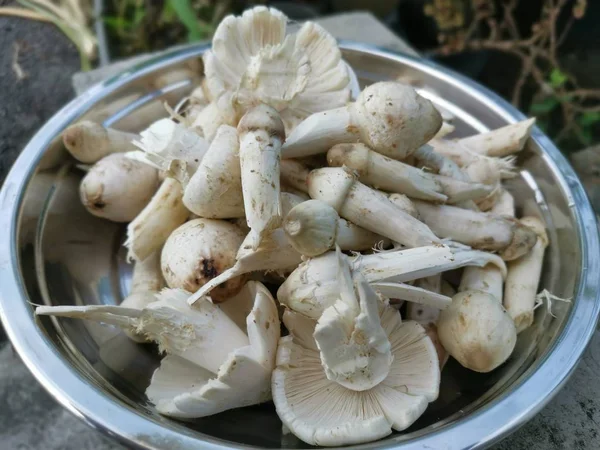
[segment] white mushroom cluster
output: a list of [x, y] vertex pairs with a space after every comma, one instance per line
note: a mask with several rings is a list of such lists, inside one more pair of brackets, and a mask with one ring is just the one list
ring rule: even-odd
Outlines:
[[[223, 20], [215, 32], [212, 49], [204, 54], [204, 77], [187, 101], [189, 107], [150, 124], [136, 136], [85, 121], [64, 130], [64, 144], [75, 159], [92, 166], [81, 182], [81, 201], [92, 214], [115, 222], [128, 222], [126, 246], [134, 266], [132, 293], [118, 306], [74, 306], [38, 307], [37, 314], [94, 320], [122, 328], [134, 341], [155, 342], [165, 355], [147, 390], [148, 399], [167, 417], [191, 419], [272, 400], [278, 415], [291, 432], [308, 444], [334, 446], [368, 442], [410, 427], [437, 397], [443, 366], [450, 356], [467, 369], [489, 373], [510, 358], [519, 333], [531, 325], [548, 237], [538, 217], [516, 218], [514, 200], [502, 181], [515, 175], [513, 155], [525, 147], [533, 119], [466, 138], [448, 139], [453, 129], [434, 105], [411, 87], [391, 80], [370, 84], [352, 100], [351, 73], [333, 37], [315, 23], [307, 22], [293, 35], [286, 31], [287, 18], [279, 11], [260, 6]], [[456, 284], [456, 270], [462, 270], [461, 282]]]

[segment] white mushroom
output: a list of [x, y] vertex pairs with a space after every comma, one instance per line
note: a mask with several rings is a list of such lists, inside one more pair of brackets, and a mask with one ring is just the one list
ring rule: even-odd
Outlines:
[[290, 210], [285, 216], [282, 227], [294, 248], [304, 256], [317, 256], [332, 248], [337, 244], [343, 250], [349, 250], [358, 251], [371, 249], [379, 242], [384, 240], [381, 236], [359, 227], [345, 220], [340, 218], [336, 210], [326, 203], [318, 200], [309, 200], [301, 203]]
[[531, 133], [531, 129], [535, 123], [535, 118], [531, 118], [519, 122], [502, 127], [498, 129], [483, 133], [476, 134], [466, 138], [460, 139], [459, 142], [462, 146], [467, 148], [471, 151], [493, 157], [504, 157], [521, 151], [525, 145]]
[[240, 149], [241, 178], [245, 213], [248, 225], [251, 230], [251, 244], [253, 249], [257, 249], [266, 234], [279, 227], [282, 220], [282, 209], [280, 201], [280, 153], [282, 142], [285, 138], [283, 125], [277, 111], [264, 103], [251, 109], [243, 116], [238, 125]]
[[240, 17], [228, 16], [218, 26], [213, 37], [212, 48], [204, 54], [206, 86], [212, 98], [218, 98], [227, 92], [235, 92], [235, 101], [245, 109], [260, 103], [266, 103], [283, 113], [287, 110], [302, 116], [333, 107], [344, 106], [350, 97], [348, 69], [341, 59], [341, 53], [334, 38], [320, 26], [312, 22], [306, 22], [295, 35], [286, 35], [287, 17], [276, 9], [258, 6], [245, 12]]
[[184, 191], [183, 202], [187, 209], [201, 217], [217, 219], [244, 217], [244, 203], [242, 189], [238, 136], [235, 128], [227, 125], [222, 125], [217, 132], [201, 162], [199, 167], [192, 176]]
[[363, 443], [386, 436], [393, 430], [404, 430], [412, 424], [438, 396], [440, 379], [439, 367], [433, 345], [421, 326], [414, 322], [402, 322], [397, 311], [382, 301], [359, 273], [352, 279], [347, 262], [340, 280], [336, 303], [327, 309], [317, 322], [288, 311], [284, 315], [284, 322], [290, 332], [289, 336], [281, 338], [277, 354], [277, 365], [272, 378], [273, 399], [280, 419], [298, 438], [311, 445], [336, 446]]
[[205, 417], [230, 409], [262, 403], [271, 399], [270, 384], [280, 330], [277, 308], [268, 290], [259, 282], [249, 282], [239, 294], [222, 307], [213, 304], [206, 299], [193, 307], [188, 306], [186, 300], [189, 293], [181, 290], [166, 290], [159, 294], [159, 300], [141, 310], [114, 306], [77, 306], [38, 307], [35, 314], [79, 318], [116, 325], [130, 332], [137, 332], [158, 343], [160, 351], [166, 353], [159, 368], [155, 371], [146, 393], [160, 414], [183, 419]]
[[240, 115], [239, 108], [234, 104], [233, 93], [226, 93], [214, 100], [196, 114], [190, 126], [194, 130], [199, 130], [207, 141], [211, 142], [216, 134], [219, 127], [223, 125], [236, 126], [239, 121]]
[[189, 215], [189, 211], [184, 207], [182, 199], [183, 191], [180, 183], [176, 179], [166, 178], [148, 204], [129, 224], [127, 228], [127, 239], [124, 245], [129, 249], [128, 258], [138, 261], [143, 261], [151, 254], [160, 249], [171, 233], [178, 227], [185, 222]]
[[499, 252], [503, 259], [508, 261], [513, 260], [529, 252], [535, 243], [536, 235], [533, 230], [514, 218], [496, 216], [447, 205], [434, 205], [426, 202], [414, 200], [414, 204], [418, 211], [420, 219], [439, 237], [452, 239], [478, 249]]
[[355, 174], [346, 168], [323, 168], [311, 171], [308, 179], [309, 193], [312, 198], [323, 201], [333, 207], [338, 213], [342, 217], [361, 227], [383, 236], [408, 247], [416, 247], [440, 242], [439, 238], [424, 224], [405, 212], [383, 194], [372, 189], [357, 181]]
[[[457, 268], [471, 265], [483, 266], [489, 263], [497, 265], [505, 273], [506, 268], [503, 261], [498, 256], [489, 253], [460, 248], [453, 249], [440, 244], [406, 250], [355, 256], [353, 260], [354, 270], [361, 272], [369, 282], [403, 283]], [[334, 252], [328, 252], [304, 262], [298, 266], [278, 289], [277, 296], [280, 303], [296, 311], [313, 318], [318, 318], [324, 310], [335, 302], [337, 290]]]
[[454, 203], [466, 200], [483, 198], [491, 193], [492, 187], [481, 184], [465, 182], [453, 178], [432, 174], [404, 163], [390, 159], [371, 150], [363, 144], [357, 143], [350, 144], [337, 144], [328, 151], [327, 156], [329, 166], [339, 167], [345, 166], [355, 170], [358, 174], [360, 181], [375, 188], [396, 193], [401, 193], [413, 198], [433, 201]]
[[123, 153], [116, 153], [106, 156], [96, 163], [83, 178], [80, 185], [80, 197], [83, 204], [91, 214], [116, 222], [128, 222], [135, 218], [149, 202], [158, 187], [158, 174], [156, 170], [140, 162], [128, 159]]
[[511, 262], [508, 267], [504, 298], [504, 305], [515, 323], [518, 333], [527, 328], [533, 323], [535, 302], [537, 290], [540, 279], [545, 250], [549, 243], [543, 222], [535, 217], [524, 217], [520, 221], [535, 231], [537, 238], [535, 245], [529, 253]]
[[418, 95], [412, 87], [394, 82], [379, 82], [365, 88], [355, 102], [343, 107], [313, 114], [298, 125], [288, 137], [282, 151], [282, 158], [292, 158], [324, 152], [336, 144], [361, 141], [377, 152], [394, 159], [404, 159], [432, 138], [440, 128], [442, 123], [441, 116], [430, 101]]
[[[160, 265], [160, 252], [157, 251], [143, 261], [134, 263], [131, 286], [128, 296], [119, 305], [123, 307], [137, 309], [142, 309], [157, 300], [156, 294], [165, 286]], [[146, 340], [144, 336], [125, 330], [125, 333], [132, 339], [137, 342], [145, 342]]]
[[[222, 220], [204, 219], [194, 219], [182, 225], [171, 234], [165, 243], [162, 251], [161, 264], [163, 275], [169, 287], [182, 289], [194, 293], [211, 280], [232, 267], [236, 262], [236, 254], [244, 239], [244, 233], [235, 225]], [[226, 300], [240, 290], [244, 283], [246, 277], [241, 276], [229, 280], [221, 284], [211, 292], [212, 300], [218, 302]]]
[[[435, 152], [431, 146], [426, 144], [421, 147], [414, 152], [413, 156], [423, 167], [433, 171], [440, 175], [458, 180], [466, 183], [471, 182], [470, 177], [453, 161], [449, 158], [441, 154]], [[473, 200], [467, 200], [457, 205], [463, 208], [478, 211], [479, 209]]]
[[132, 158], [143, 161], [156, 168], [168, 172], [169, 176], [176, 178], [184, 187], [198, 167], [202, 158], [209, 146], [208, 142], [193, 130], [168, 118], [157, 120], [141, 133], [139, 141], [134, 141], [134, 145], [143, 151], [127, 154]]
[[136, 149], [132, 142], [135, 139], [139, 137], [135, 134], [129, 133], [110, 128], [106, 128], [97, 123], [89, 121], [82, 121], [74, 124], [65, 129], [62, 135], [64, 145], [74, 158], [83, 163], [94, 163], [106, 156], [113, 153], [121, 153], [135, 150]]
[[[302, 260], [302, 255], [295, 250], [283, 230], [279, 228], [270, 233], [261, 243], [257, 249], [251, 248], [254, 237], [250, 232], [246, 235], [237, 252], [234, 265], [206, 283], [190, 297], [189, 302], [193, 303], [210, 292], [219, 285], [242, 275], [257, 271], [276, 271], [280, 273], [293, 270]], [[282, 192], [281, 197], [282, 208], [284, 214], [305, 200], [292, 194]]]
[[490, 372], [506, 361], [512, 353], [516, 343], [516, 328], [511, 318], [502, 305], [501, 300], [503, 274], [494, 266], [486, 268], [470, 270], [466, 273], [461, 281], [460, 292], [453, 297], [452, 304], [441, 312], [437, 325], [438, 335], [443, 346], [460, 364], [469, 369], [479, 372]]

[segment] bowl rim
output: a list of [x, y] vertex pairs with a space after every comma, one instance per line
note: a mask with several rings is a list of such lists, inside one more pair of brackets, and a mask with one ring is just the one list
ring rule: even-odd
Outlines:
[[[194, 44], [167, 52], [137, 65], [94, 86], [59, 110], [35, 135], [21, 153], [7, 176], [0, 192], [0, 228], [9, 232], [0, 233], [0, 319], [14, 347], [27, 367], [48, 392], [67, 409], [94, 428], [129, 445], [149, 449], [169, 447], [180, 448], [202, 447], [213, 450], [228, 448], [248, 448], [253, 447], [218, 439], [189, 429], [175, 422], [170, 422], [168, 428], [161, 425], [161, 418], [145, 416], [124, 403], [105, 395], [103, 390], [78, 373], [62, 355], [36, 322], [21, 276], [17, 244], [19, 213], [26, 187], [50, 141], [91, 105], [128, 83], [161, 68], [201, 55], [211, 44]], [[560, 333], [536, 365], [508, 390], [470, 414], [422, 435], [400, 442], [393, 439], [354, 446], [355, 449], [400, 447], [404, 449], [441, 448], [456, 449], [485, 448], [514, 431], [534, 416], [562, 387], [575, 369], [595, 330], [600, 310], [600, 290], [596, 289], [595, 274], [600, 273], [600, 246], [596, 217], [583, 186], [569, 163], [547, 136], [534, 126], [532, 137], [542, 150], [543, 156], [553, 169], [570, 208], [578, 231], [582, 267], [571, 313]], [[525, 119], [524, 115], [496, 94], [467, 77], [429, 61], [374, 46], [348, 41], [340, 41], [340, 47], [347, 50], [368, 53], [402, 63], [436, 76], [451, 84], [466, 90], [474, 97], [510, 123]], [[468, 425], [469, 433], [462, 431]]]

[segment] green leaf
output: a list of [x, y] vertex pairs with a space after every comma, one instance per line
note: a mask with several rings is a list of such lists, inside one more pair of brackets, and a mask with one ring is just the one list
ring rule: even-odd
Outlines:
[[585, 127], [589, 127], [600, 122], [600, 112], [585, 112], [579, 117], [578, 122], [581, 126]]
[[559, 105], [559, 101], [554, 97], [548, 97], [544, 99], [535, 103], [531, 104], [529, 112], [534, 115], [541, 114], [545, 114], [549, 113], [555, 109]]
[[559, 69], [555, 67], [550, 74], [550, 83], [552, 87], [557, 88], [562, 87], [568, 80], [568, 76]]
[[202, 39], [203, 35], [195, 10], [193, 8], [190, 0], [170, 0], [169, 3], [180, 21], [186, 28], [188, 32], [188, 41], [191, 42]]

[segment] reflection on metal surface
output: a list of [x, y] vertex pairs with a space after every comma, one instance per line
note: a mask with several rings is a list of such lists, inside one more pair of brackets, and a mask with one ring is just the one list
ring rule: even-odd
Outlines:
[[[72, 165], [60, 143], [59, 132], [71, 123], [84, 117], [130, 131], [139, 131], [145, 125], [165, 114], [164, 100], [174, 106], [195, 84], [191, 70], [206, 47], [190, 47], [146, 64], [89, 91], [57, 114], [33, 139], [13, 168], [0, 195], [3, 213], [0, 217], [0, 306], [6, 330], [29, 369], [60, 402], [89, 423], [130, 444], [145, 448], [189, 448], [201, 442], [203, 448], [243, 447], [296, 448], [305, 446], [292, 436], [283, 434], [272, 404], [231, 411], [185, 424], [159, 416], [145, 399], [144, 389], [160, 358], [153, 346], [133, 344], [113, 327], [68, 319], [33, 318], [31, 303], [82, 304], [120, 303], [130, 285], [130, 270], [122, 248], [123, 226], [92, 217], [78, 201], [78, 184], [82, 174]], [[507, 185], [518, 200], [518, 211], [541, 216], [549, 227], [550, 241], [541, 285], [560, 297], [576, 297], [572, 305], [557, 305], [554, 318], [540, 307], [533, 327], [521, 334], [514, 354], [507, 363], [491, 374], [476, 374], [451, 361], [443, 371], [440, 396], [415, 425], [405, 432], [359, 448], [404, 444], [406, 448], [473, 448], [490, 444], [530, 418], [553, 395], [573, 369], [594, 330], [598, 313], [599, 246], [595, 218], [580, 184], [561, 154], [538, 130], [535, 139], [519, 157], [522, 174]], [[457, 136], [499, 127], [523, 117], [503, 101], [464, 78], [421, 61], [354, 44], [344, 46], [343, 57], [355, 70], [361, 85], [400, 77], [414, 81], [428, 98], [456, 116]]]

